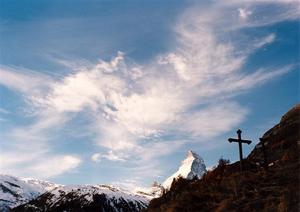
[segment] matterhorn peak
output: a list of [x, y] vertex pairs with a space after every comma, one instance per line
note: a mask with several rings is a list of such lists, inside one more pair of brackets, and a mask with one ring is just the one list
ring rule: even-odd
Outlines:
[[191, 150], [189, 150], [187, 154], [187, 158], [191, 158], [190, 157], [197, 159], [196, 158], [202, 159], [197, 153]]
[[203, 174], [207, 172], [206, 167], [204, 163], [204, 161], [198, 154], [191, 150], [189, 150], [187, 154], [187, 157], [181, 162], [181, 166], [179, 167], [178, 171], [168, 178], [162, 183], [163, 187], [168, 188], [170, 187], [172, 183], [174, 178], [176, 179], [180, 176], [187, 179], [191, 179], [195, 178], [195, 177], [200, 179], [201, 178]]

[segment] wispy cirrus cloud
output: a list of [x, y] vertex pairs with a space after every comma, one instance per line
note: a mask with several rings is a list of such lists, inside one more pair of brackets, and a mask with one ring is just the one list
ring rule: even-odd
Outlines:
[[[13, 141], [18, 147], [17, 151], [12, 151], [11, 156], [26, 149], [18, 141], [23, 139], [35, 144], [43, 143], [33, 148], [37, 154], [33, 159], [28, 155], [20, 161], [10, 161], [11, 166], [22, 164], [25, 161], [29, 163], [27, 169], [37, 173], [43, 170], [43, 166], [30, 162], [48, 154], [56, 161], [65, 161], [61, 166], [53, 166], [46, 162], [45, 166], [58, 175], [77, 167], [80, 165], [81, 158], [68, 155], [57, 156], [42, 149], [48, 149], [49, 132], [55, 127], [63, 129], [66, 123], [73, 119], [74, 114], [89, 112], [89, 118], [91, 125], [89, 130], [95, 134], [93, 140], [99, 150], [90, 157], [92, 161], [99, 162], [103, 159], [119, 162], [134, 161], [139, 161], [138, 167], [135, 162], [132, 171], [147, 174], [146, 164], [152, 160], [152, 167], [157, 165], [156, 160], [164, 155], [171, 154], [187, 143], [208, 138], [212, 138], [228, 131], [242, 123], [251, 111], [239, 103], [234, 97], [284, 74], [292, 70], [292, 65], [288, 65], [271, 70], [272, 67], [262, 67], [249, 73], [243, 70], [244, 65], [251, 54], [260, 48], [276, 41], [276, 34], [272, 33], [253, 39], [249, 38], [247, 44], [242, 44], [229, 39], [228, 33], [238, 32], [242, 29], [248, 27], [255, 27], [293, 18], [298, 14], [290, 5], [294, 5], [294, 1], [281, 1], [274, 4], [284, 4], [294, 16], [286, 16], [287, 10], [268, 15], [261, 22], [252, 18], [258, 11], [256, 7], [264, 2], [273, 3], [269, 1], [261, 1], [247, 2], [246, 8], [241, 1], [221, 1], [203, 9], [197, 7], [189, 9], [180, 17], [174, 29], [176, 38], [170, 51], [160, 54], [147, 64], [140, 64], [129, 61], [124, 53], [120, 52], [108, 61], [101, 60], [93, 65], [89, 63], [80, 63], [79, 69], [76, 62], [61, 60], [59, 63], [73, 69], [70, 73], [58, 79], [28, 71], [22, 72], [7, 68], [1, 70], [0, 84], [24, 94], [30, 108], [34, 110], [35, 119], [32, 125], [10, 132], [13, 136]], [[49, 172], [45, 171], [45, 176], [54, 176]], [[157, 175], [161, 171], [156, 167]], [[166, 139], [170, 137], [175, 139]]]
[[1, 139], [2, 141], [0, 151], [1, 155], [0, 160], [0, 172], [10, 174], [21, 176], [31, 176], [46, 179], [52, 178], [74, 169], [80, 165], [81, 161], [81, 157], [68, 154], [61, 154], [51, 151], [51, 145], [49, 145], [55, 138], [56, 134], [54, 132], [59, 128], [63, 128], [64, 125], [69, 117], [56, 113], [55, 114], [45, 111], [42, 113], [35, 113], [35, 116], [39, 116], [32, 123], [25, 127], [17, 127], [1, 135]]
[[79, 166], [82, 161], [80, 157], [71, 155], [63, 154], [47, 154], [47, 151], [41, 151], [40, 149], [32, 148], [31, 152], [21, 149], [13, 151], [1, 152], [0, 163], [1, 161], [0, 170], [1, 173], [10, 174], [21, 176], [31, 176], [43, 179], [49, 179], [74, 170]]
[[0, 69], [0, 84], [5, 86], [13, 90], [28, 94], [36, 94], [36, 92], [39, 92], [50, 84], [52, 79], [46, 75], [31, 70], [18, 67], [13, 67], [1, 66]]
[[259, 48], [272, 43], [275, 41], [276, 37], [277, 36], [273, 33], [272, 33], [268, 35], [256, 42], [254, 45], [255, 48]]
[[243, 121], [248, 113], [248, 109], [241, 106], [236, 103], [226, 102], [227, 101], [220, 103], [213, 106], [209, 106], [206, 108], [188, 114], [184, 117], [184, 121], [185, 125], [178, 129], [191, 133], [190, 134], [191, 136], [204, 138], [207, 137], [213, 137], [221, 134], [228, 131]]
[[106, 154], [96, 153], [91, 156], [91, 160], [95, 162], [101, 162], [102, 159], [106, 159], [112, 161], [125, 161], [125, 159], [123, 159], [120, 155], [114, 154], [115, 153], [111, 150]]
[[61, 155], [56, 156], [53, 156], [39, 161], [31, 166], [30, 166], [28, 175], [32, 172], [35, 173], [39, 173], [38, 177], [39, 176], [43, 178], [47, 178], [56, 176], [69, 171], [73, 170], [77, 167], [78, 167], [81, 162], [81, 160], [77, 157], [70, 155]]

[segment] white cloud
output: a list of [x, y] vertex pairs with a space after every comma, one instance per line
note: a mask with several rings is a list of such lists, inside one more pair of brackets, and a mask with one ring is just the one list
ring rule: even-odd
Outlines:
[[133, 149], [136, 145], [136, 137], [129, 132], [122, 124], [114, 121], [100, 119], [103, 121], [96, 123], [99, 124], [95, 127], [95, 131], [98, 132], [98, 136], [96, 142], [98, 145], [115, 151], [124, 150], [129, 150]]
[[116, 154], [112, 151], [111, 150], [107, 152], [109, 153], [103, 155], [102, 157], [108, 159], [106, 160], [117, 161], [124, 161], [126, 160], [119, 155], [121, 154]]
[[187, 143], [187, 141], [181, 140], [173, 140], [169, 141], [161, 140], [157, 140], [159, 141], [154, 141], [146, 143], [144, 146], [134, 149], [133, 152], [146, 163], [151, 163], [153, 160], [162, 156], [165, 156], [170, 154], [177, 150], [185, 144]]
[[153, 134], [159, 133], [159, 132], [163, 125], [170, 123], [176, 119], [176, 113], [182, 109], [184, 103], [177, 99], [177, 95], [170, 92], [164, 85], [160, 85], [156, 82], [153, 82], [153, 87], [148, 89], [142, 94], [134, 93], [129, 96], [121, 97], [120, 100], [115, 103], [116, 111], [113, 113], [118, 121], [122, 123], [130, 133], [135, 134], [141, 136], [147, 136]]
[[[98, 162], [103, 159], [113, 161], [126, 161], [133, 159], [142, 161], [139, 166], [133, 168], [136, 172], [145, 173], [145, 167], [141, 167], [153, 159], [151, 167], [156, 165], [155, 159], [172, 153], [190, 141], [182, 139], [215, 137], [241, 124], [250, 111], [235, 100], [235, 96], [258, 86], [291, 70], [291, 66], [280, 67], [272, 71], [264, 67], [246, 74], [243, 70], [243, 66], [253, 52], [266, 45], [275, 41], [275, 33], [253, 40], [247, 40], [247, 46], [228, 39], [230, 33], [236, 32], [244, 27], [253, 27], [272, 23], [276, 21], [290, 19], [284, 12], [269, 16], [260, 23], [250, 17], [256, 6], [248, 2], [247, 9], [237, 1], [230, 1], [225, 3], [218, 2], [211, 7], [202, 9], [197, 7], [187, 10], [179, 20], [174, 29], [177, 39], [173, 43], [175, 47], [168, 52], [158, 55], [150, 64], [136, 64], [127, 61], [125, 56], [121, 51], [109, 61], [100, 60], [97, 64], [81, 63], [80, 68], [76, 67], [77, 62], [59, 61], [63, 64], [75, 70], [57, 80], [36, 73], [27, 71], [23, 73], [13, 70], [1, 69], [0, 84], [17, 91], [24, 93], [31, 107], [33, 107], [35, 118], [34, 123], [23, 128], [12, 131], [14, 145], [18, 147], [17, 151], [12, 151], [9, 158], [23, 151], [26, 155], [18, 160], [10, 160], [8, 164], [15, 166], [27, 162], [33, 164], [30, 169], [34, 173], [42, 172], [45, 177], [58, 175], [75, 168], [80, 164], [80, 159], [72, 156], [57, 156], [53, 155], [40, 163], [32, 163], [50, 152], [41, 150], [48, 148], [50, 134], [52, 129], [59, 127], [63, 129], [64, 125], [73, 118], [72, 114], [87, 112], [93, 112], [89, 117], [92, 125], [90, 129], [95, 135], [95, 143], [106, 150], [91, 155], [91, 160]], [[26, 150], [32, 148], [37, 154], [32, 158]], [[184, 138], [170, 141], [164, 138], [171, 136]], [[247, 19], [247, 21], [236, 20], [236, 10], [242, 19]], [[21, 139], [30, 141], [31, 145], [22, 144]], [[160, 167], [155, 167], [158, 175]], [[235, 16], [227, 15], [235, 12]]]
[[75, 168], [81, 163], [81, 160], [77, 157], [76, 157], [69, 155], [65, 155], [61, 156], [53, 156], [40, 161], [34, 164], [28, 168], [29, 173], [34, 173], [40, 177], [44, 178], [48, 178], [56, 176], [74, 169]]
[[227, 102], [223, 102], [220, 104], [212, 105], [206, 108], [187, 115], [184, 120], [185, 124], [178, 129], [188, 132], [197, 137], [212, 137], [228, 131], [233, 128], [238, 126], [245, 118], [247, 114], [248, 110], [235, 103]]
[[47, 151], [43, 151], [32, 148], [31, 151], [24, 150], [23, 152], [16, 150], [17, 151], [1, 152], [0, 163], [1, 161], [0, 172], [14, 175], [19, 176], [33, 177], [47, 179], [60, 175], [64, 173], [69, 172], [79, 166], [81, 162], [81, 158], [70, 155], [48, 155]]
[[[61, 174], [64, 170], [69, 171], [72, 167], [71, 165], [68, 169], [64, 169], [58, 166], [56, 171], [49, 166], [51, 162], [47, 162], [47, 160], [51, 161], [53, 159], [57, 160], [61, 158], [68, 162], [68, 157], [61, 156], [57, 158], [56, 154], [51, 151], [50, 141], [54, 140], [57, 133], [52, 133], [63, 127], [69, 117], [63, 114], [50, 112], [45, 110], [42, 114], [38, 113], [38, 117], [31, 117], [32, 121], [28, 120], [28, 124], [23, 127], [17, 127], [11, 130], [1, 133], [1, 140], [10, 142], [2, 142], [0, 150], [0, 172], [18, 176], [39, 177], [46, 178]], [[48, 167], [52, 169], [53, 173], [45, 172], [42, 176], [38, 169], [32, 167], [41, 167], [42, 165], [37, 165], [37, 161], [41, 162], [45, 162], [45, 167]]]
[[[37, 92], [41, 92], [41, 89], [45, 89], [52, 81], [53, 80], [49, 77], [40, 73], [31, 71], [31, 70], [26, 69], [17, 67], [2, 67], [4, 66], [0, 67], [0, 84], [14, 90], [29, 94], [37, 94]], [[18, 69], [18, 71], [15, 70]]]
[[101, 160], [101, 154], [100, 153], [96, 153], [91, 156], [91, 160], [95, 162], [100, 162]]
[[238, 9], [239, 15], [239, 17], [243, 19], [248, 19], [249, 16], [252, 15], [252, 11], [248, 10], [244, 8], [240, 8]]
[[82, 110], [87, 107], [97, 110], [98, 106], [105, 105], [114, 95], [123, 91], [124, 87], [123, 82], [117, 77], [110, 74], [105, 74], [96, 68], [89, 71], [81, 71], [66, 77], [60, 82], [58, 82], [52, 85], [52, 90], [44, 100], [47, 106], [51, 107], [61, 112], [78, 112]]
[[41, 152], [39, 152], [34, 149], [32, 149], [32, 152], [30, 152], [24, 151], [22, 154], [18, 151], [9, 151], [3, 152], [3, 150], [2, 150], [0, 158], [0, 171], [3, 173], [19, 174], [21, 173], [16, 170], [16, 167], [20, 166], [25, 163], [34, 161], [34, 159], [38, 158], [39, 155], [44, 154]]
[[257, 48], [259, 48], [266, 45], [271, 43], [275, 41], [276, 35], [273, 33], [270, 34], [265, 37], [261, 39], [256, 43], [253, 45]]
[[102, 60], [97, 64], [96, 69], [101, 70], [103, 70], [104, 73], [111, 73], [118, 70], [119, 68], [120, 63], [122, 63], [124, 59], [124, 53], [123, 53], [119, 51], [117, 54], [118, 55], [109, 62], [102, 61]]
[[121, 154], [116, 154], [111, 150], [106, 153], [107, 154], [96, 153], [91, 156], [92, 161], [96, 162], [100, 162], [102, 159], [106, 159], [112, 161], [124, 161], [126, 160], [119, 155]]
[[172, 64], [178, 75], [181, 78], [188, 81], [190, 78], [187, 74], [187, 67], [186, 63], [187, 63], [186, 59], [177, 55], [173, 53], [171, 53], [165, 57], [160, 59], [158, 62], [161, 64]]

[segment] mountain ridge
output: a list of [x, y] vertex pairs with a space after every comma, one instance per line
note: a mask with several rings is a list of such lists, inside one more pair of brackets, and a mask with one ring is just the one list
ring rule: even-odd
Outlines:
[[[299, 211], [300, 207], [299, 196], [299, 178], [300, 162], [299, 158], [300, 146], [300, 103], [286, 113], [281, 119], [279, 123], [269, 130], [263, 135], [261, 140], [243, 162], [244, 171], [240, 173], [240, 165], [238, 161], [229, 165], [229, 161], [222, 159], [219, 160], [219, 165], [211, 171], [209, 171], [199, 180], [190, 180], [179, 178], [173, 182], [170, 190], [163, 194], [160, 198], [152, 199], [146, 211], [153, 212], [165, 211], [174, 212], [215, 211]], [[261, 143], [264, 142], [264, 147]]]
[[[206, 168], [203, 159], [198, 154], [191, 150], [186, 153], [188, 154], [182, 162], [177, 172], [176, 172], [164, 181], [164, 186], [158, 183], [154, 183], [151, 187], [146, 188], [142, 188], [133, 192], [129, 192], [113, 186], [97, 184], [95, 185], [62, 185], [32, 178], [22, 178], [6, 175], [7, 180], [0, 181], [1, 185], [5, 183], [13, 185], [15, 180], [22, 182], [18, 187], [17, 196], [23, 192], [23, 197], [16, 199], [5, 199], [4, 189], [2, 187], [2, 193], [0, 193], [0, 197], [0, 202], [4, 209], [6, 211], [13, 207], [12, 211], [28, 211], [32, 210], [36, 211], [51, 210], [63, 210], [64, 207], [69, 207], [70, 205], [81, 203], [79, 204], [87, 208], [92, 208], [103, 209], [106, 211], [117, 211], [122, 210], [135, 211], [139, 211], [146, 208], [151, 199], [161, 196], [164, 190], [169, 188], [174, 179], [176, 179], [180, 176], [188, 179], [201, 178], [204, 173], [206, 173]], [[93, 199], [101, 197], [98, 201], [102, 202], [102, 205], [97, 205]], [[25, 189], [29, 186], [31, 189]], [[104, 203], [106, 202], [111, 202], [108, 204]], [[70, 201], [66, 200], [69, 198]]]
[[136, 212], [146, 208], [148, 204], [149, 200], [145, 197], [128, 193], [115, 187], [110, 186], [106, 185], [70, 185], [58, 187], [41, 195], [35, 199], [32, 200], [24, 204], [12, 209], [11, 211], [56, 211], [74, 210], [87, 211], [95, 211], [95, 210], [116, 212], [119, 211], [128, 211]]
[[51, 190], [61, 185], [50, 182], [29, 178], [25, 178], [17, 177], [5, 174], [0, 174], [0, 211], [7, 211], [8, 209], [27, 202], [50, 190]]

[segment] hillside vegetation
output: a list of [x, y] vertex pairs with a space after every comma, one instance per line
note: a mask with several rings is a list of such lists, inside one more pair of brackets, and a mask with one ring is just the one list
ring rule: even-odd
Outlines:
[[218, 167], [204, 175], [202, 179], [198, 180], [189, 180], [181, 178], [173, 182], [171, 188], [160, 197], [151, 201], [147, 211], [152, 212], [165, 211], [163, 212], [208, 211], [290, 211], [299, 211], [299, 166], [300, 126], [300, 105], [297, 105], [282, 117], [280, 123], [275, 126], [264, 134], [262, 138], [265, 144], [265, 148], [267, 156], [267, 162], [265, 165], [262, 148], [260, 142], [244, 161], [244, 171], [240, 173], [239, 162], [230, 165], [227, 160], [220, 160]]

